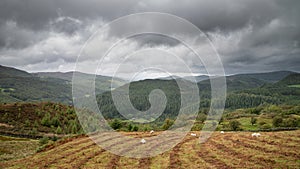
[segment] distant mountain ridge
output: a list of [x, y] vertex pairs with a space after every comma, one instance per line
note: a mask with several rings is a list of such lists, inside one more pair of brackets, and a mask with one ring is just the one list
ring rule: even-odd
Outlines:
[[[246, 76], [234, 75], [232, 76], [227, 76], [226, 78], [227, 90], [230, 91], [235, 91], [240, 90], [253, 88], [258, 87], [262, 85], [267, 82], [262, 80]], [[208, 79], [206, 80], [201, 81], [198, 83], [198, 87], [199, 86], [201, 90], [202, 89], [210, 88], [210, 80]], [[218, 78], [217, 76], [216, 78]]]
[[[42, 72], [32, 73], [32, 75], [43, 78], [47, 77], [63, 79], [64, 80], [72, 81], [73, 75], [75, 72], [76, 74], [76, 76], [85, 77], [94, 78], [95, 76], [94, 74], [90, 74], [79, 72], [71, 71], [69, 72]], [[112, 77], [100, 75], [96, 75], [97, 78], [101, 78], [105, 80], [110, 80]], [[113, 79], [124, 81], [123, 79], [117, 78], [116, 77]]]
[[[28, 72], [0, 65], [0, 102], [33, 101], [49, 101], [60, 102], [70, 104], [72, 103], [72, 83], [73, 72], [68, 72], [64, 73], [60, 72], [50, 72], [28, 73]], [[289, 71], [279, 71], [275, 72], [231, 75], [226, 77], [228, 91], [239, 91], [248, 89], [257, 88], [265, 84], [284, 83], [278, 81], [285, 79], [285, 81], [292, 81], [295, 77], [297, 73]], [[95, 80], [96, 88], [95, 87], [96, 95], [119, 87], [125, 85], [127, 81], [115, 77], [112, 86], [111, 85], [112, 77], [97, 75]], [[178, 78], [188, 80], [191, 78], [195, 78], [201, 91], [206, 91], [206, 95], [209, 95], [210, 85], [209, 77], [205, 75], [199, 75], [201, 76], [189, 77], [185, 77], [181, 78], [176, 76], [163, 78], [164, 80], [171, 81]], [[76, 76], [82, 77], [82, 88], [86, 87], [85, 80], [88, 79], [95, 78], [95, 75], [76, 72]], [[139, 84], [137, 83], [145, 84], [143, 80], [142, 81], [133, 82]], [[156, 81], [155, 83], [163, 83], [163, 81]], [[155, 81], [155, 79], [148, 81], [149, 82]]]
[[0, 77], [31, 77], [33, 76], [29, 73], [25, 71], [10, 67], [8, 67], [0, 65]]
[[76, 77], [78, 77], [78, 79], [82, 79], [83, 87], [85, 86], [85, 81], [90, 80], [94, 80], [95, 77], [96, 91], [96, 93], [101, 93], [106, 91], [111, 90], [111, 86], [113, 89], [125, 84], [126, 82], [125, 80], [115, 77], [114, 77], [112, 82], [112, 77], [99, 75], [89, 74], [80, 72], [76, 72], [72, 71], [70, 72], [64, 72], [66, 73], [60, 72], [45, 72], [33, 73], [34, 76], [44, 79], [47, 78], [55, 78], [65, 80], [69, 83], [71, 84], [72, 82], [73, 74], [76, 74]]
[[[233, 78], [244, 78], [242, 79], [248, 78], [257, 79], [267, 83], [275, 83], [279, 81], [289, 75], [292, 74], [296, 73], [297, 72], [287, 71], [276, 71], [272, 72], [256, 73], [235, 74], [231, 75], [226, 75], [226, 78], [232, 79]], [[178, 76], [172, 76], [157, 78], [158, 79], [168, 80], [177, 79], [183, 79], [188, 80], [193, 82], [195, 80], [196, 82], [200, 82], [205, 80], [209, 80], [211, 78], [217, 78], [217, 76], [199, 75], [197, 76], [186, 76], [182, 77]]]
[[300, 85], [300, 73], [293, 73], [289, 75], [284, 78], [278, 82], [277, 83], [277, 84], [284, 85]]
[[[13, 68], [2, 66], [0, 66], [0, 103], [6, 103], [19, 101], [23, 102], [40, 101], [48, 101], [59, 102], [67, 104], [72, 104], [72, 82], [73, 72], [61, 73], [63, 72], [51, 72], [31, 73]], [[111, 90], [111, 84], [112, 78], [110, 77], [97, 75], [95, 80], [96, 86], [95, 90], [96, 94], [99, 94]], [[85, 83], [87, 79], [90, 79], [95, 77], [94, 75], [77, 72], [74, 72], [83, 80], [78, 83], [82, 83], [83, 90], [87, 86]], [[114, 78], [112, 87], [114, 88], [122, 85], [126, 82], [123, 80], [118, 78]]]
[[291, 74], [293, 74], [296, 72], [288, 71], [273, 71], [275, 72], [258, 73], [242, 74], [233, 75], [231, 76], [248, 77], [258, 79], [266, 82], [273, 83], [277, 82], [281, 80]]

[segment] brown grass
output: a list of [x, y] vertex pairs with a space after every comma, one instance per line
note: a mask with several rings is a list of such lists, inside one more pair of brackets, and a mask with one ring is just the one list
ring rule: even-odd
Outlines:
[[[207, 142], [200, 144], [198, 138], [187, 135], [182, 142], [176, 145], [173, 149], [153, 157], [137, 159], [124, 157], [113, 154], [101, 148], [88, 138], [83, 136], [77, 138], [64, 140], [47, 149], [32, 156], [12, 161], [0, 162], [0, 168], [113, 168], [136, 168], [140, 169], [173, 168], [300, 168], [300, 149], [299, 141], [300, 131], [295, 131], [276, 132], [260, 133], [263, 135], [258, 138], [251, 137], [251, 133], [247, 132], [230, 132], [223, 134], [216, 132], [212, 136]], [[134, 137], [151, 137], [146, 133], [123, 133]], [[115, 146], [123, 143], [118, 143], [118, 141], [114, 141], [109, 146]], [[103, 141], [110, 142], [110, 138], [98, 138]], [[130, 150], [130, 147], [124, 150]], [[119, 140], [117, 138], [112, 140]]]

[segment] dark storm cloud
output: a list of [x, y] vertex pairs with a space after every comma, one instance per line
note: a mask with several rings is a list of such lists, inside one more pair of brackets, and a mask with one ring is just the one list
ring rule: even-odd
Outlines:
[[93, 19], [96, 17], [103, 17], [110, 20], [128, 13], [132, 12], [132, 7], [137, 2], [132, 0], [124, 1], [116, 0], [106, 1], [102, 1], [88, 0], [84, 1], [80, 0], [63, 0], [65, 1], [57, 0], [29, 0], [25, 1], [19, 0], [2, 0], [0, 3], [1, 8], [0, 15], [0, 20], [2, 23], [8, 20], [13, 20], [17, 22], [20, 27], [27, 27], [35, 30], [42, 29], [46, 27], [49, 21], [56, 19], [60, 15], [64, 15], [72, 17], [79, 19], [84, 19], [88, 18]]
[[[15, 64], [26, 65], [44, 63], [57, 63], [57, 65], [72, 63], [76, 60], [75, 56], [84, 41], [100, 26], [122, 16], [138, 12], [164, 12], [176, 15], [190, 21], [207, 34], [221, 55], [227, 73], [233, 73], [240, 69], [248, 68], [248, 71], [272, 70], [285, 69], [299, 71], [299, 59], [300, 23], [299, 19], [300, 13], [300, 1], [296, 0], [285, 1], [277, 0], [213, 0], [209, 1], [203, 0], [174, 1], [168, 0], [153, 0], [149, 1], [129, 0], [125, 1], [121, 0], [104, 1], [88, 0], [25, 0], [1, 0], [0, 5], [0, 63], [12, 66]], [[138, 29], [136, 25], [143, 27], [153, 26], [165, 31], [177, 33], [178, 29], [163, 23], [152, 25], [144, 20], [140, 21], [132, 20], [131, 22], [135, 23], [135, 27], [130, 27], [130, 20], [122, 26], [109, 31], [109, 37], [117, 38], [124, 29]], [[175, 48], [180, 43], [173, 39], [149, 35], [142, 37], [132, 38], [141, 46], [159, 46], [163, 45]]]
[[[109, 21], [125, 15], [137, 12], [144, 12], [148, 11], [165, 12], [180, 16], [190, 21], [194, 24], [198, 26], [201, 30], [208, 31], [215, 29], [230, 30], [241, 28], [250, 22], [260, 25], [270, 21], [278, 15], [279, 8], [275, 2], [269, 0], [233, 1], [216, 0], [210, 1], [199, 0], [181, 1], [175, 3], [172, 1], [156, 1], [144, 1], [130, 0], [124, 1], [120, 0], [104, 1], [100, 1], [88, 0], [84, 1], [80, 0], [54, 0], [50, 1], [44, 0], [30, 0], [26, 1], [14, 0], [4, 0], [0, 2], [1, 9], [0, 14], [0, 23], [4, 23], [10, 20], [15, 21], [18, 27], [22, 27], [29, 28], [34, 30], [47, 29], [49, 22], [54, 20], [61, 15], [67, 16], [81, 20], [89, 19], [91, 20], [99, 18]], [[71, 29], [72, 24], [68, 25], [69, 21], [66, 20], [64, 29]], [[168, 28], [168, 25], [163, 25], [164, 24], [155, 26], [160, 26]]]
[[[17, 0], [4, 0], [0, 2], [0, 23], [1, 29], [0, 36], [1, 38], [0, 43], [0, 47], [10, 47], [14, 48], [25, 47], [32, 44], [32, 42], [36, 42], [40, 40], [32, 36], [31, 40], [27, 40], [30, 38], [23, 38], [23, 35], [18, 34], [18, 32], [22, 31], [28, 34], [32, 33], [37, 34], [41, 32], [52, 30], [69, 34], [72, 34], [82, 27], [87, 26], [88, 22], [85, 22], [80, 25], [73, 20], [89, 21], [89, 23], [97, 19], [111, 20], [126, 14], [133, 12], [132, 6], [137, 3], [134, 1], [119, 1], [113, 0], [108, 3], [105, 1], [98, 1], [90, 0], [86, 1], [76, 0], [67, 0], [63, 1], [57, 0], [29, 0], [25, 1]], [[7, 24], [11, 22], [15, 24], [14, 30], [9, 30]], [[7, 39], [9, 39], [15, 43], [7, 43]], [[59, 18], [63, 16], [60, 20]]]

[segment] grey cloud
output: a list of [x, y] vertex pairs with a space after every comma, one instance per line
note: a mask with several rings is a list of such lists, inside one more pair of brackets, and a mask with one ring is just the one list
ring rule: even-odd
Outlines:
[[278, 16], [279, 8], [275, 1], [269, 0], [253, 0], [249, 1], [231, 0], [233, 1], [225, 0], [214, 0], [210, 1], [200, 0], [192, 0], [188, 1], [183, 1], [172, 3], [172, 1], [167, 1], [170, 3], [161, 4], [156, 1], [147, 1], [143, 7], [144, 10], [149, 11], [167, 12], [184, 18], [188, 20], [199, 27], [202, 31], [212, 31], [216, 29], [220, 29], [223, 31], [229, 30], [228, 31], [242, 28], [251, 22], [253, 24], [261, 25], [269, 21]]
[[26, 29], [20, 29], [14, 21], [7, 21], [5, 24], [1, 25], [0, 26], [0, 48], [16, 48], [16, 49], [28, 47], [28, 46], [33, 45], [38, 41], [44, 38], [45, 34], [45, 32], [43, 31], [38, 33], [33, 31], [34, 30]]
[[115, 0], [107, 1], [100, 1], [88, 0], [84, 1], [78, 0], [50, 0], [52, 1], [44, 0], [29, 0], [25, 1], [19, 0], [4, 0], [0, 2], [1, 9], [0, 16], [0, 21], [4, 22], [7, 20], [13, 20], [17, 22], [21, 27], [25, 27], [30, 28], [36, 30], [42, 29], [46, 27], [48, 22], [55, 19], [60, 15], [70, 16], [79, 19], [94, 18], [102, 17], [110, 20], [132, 12], [132, 7], [137, 2], [132, 0], [126, 1]]
[[155, 34], [142, 34], [144, 35], [140, 35], [131, 37], [131, 39], [132, 39], [138, 42], [139, 45], [143, 47], [147, 46], [149, 47], [162, 46], [160, 45], [167, 46], [175, 46], [180, 44], [181, 43], [177, 40], [171, 37], [163, 36], [165, 35]]
[[51, 22], [49, 26], [51, 26], [55, 32], [61, 32], [65, 33], [69, 35], [72, 35], [82, 27], [82, 22], [73, 18], [67, 17], [59, 17], [53, 22]]
[[[296, 0], [287, 1], [275, 0], [252, 0], [248, 1], [234, 0], [214, 0], [210, 1], [198, 0], [179, 1], [161, 0], [144, 1], [132, 0], [127, 1], [117, 0], [107, 1], [83, 0], [49, 0], [1, 0], [0, 5], [0, 62], [13, 66], [17, 64], [29, 69], [34, 69], [24, 65], [35, 65], [47, 63], [51, 66], [74, 63], [78, 51], [87, 38], [102, 25], [98, 22], [107, 23], [122, 16], [138, 12], [166, 12], [186, 19], [194, 24], [206, 33], [216, 47], [222, 58], [227, 73], [233, 73], [239, 70], [250, 71], [286, 69], [300, 71], [299, 67], [300, 15], [300, 1]], [[108, 37], [117, 38], [124, 29], [142, 29], [146, 27], [154, 27], [164, 31], [179, 33], [180, 29], [163, 23], [153, 25], [145, 20], [133, 20], [109, 31]], [[175, 49], [180, 43], [173, 39], [154, 35], [146, 35], [130, 38], [143, 47], [167, 46]]]

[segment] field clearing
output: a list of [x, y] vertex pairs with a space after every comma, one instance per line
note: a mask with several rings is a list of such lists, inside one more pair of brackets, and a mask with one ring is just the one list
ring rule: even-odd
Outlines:
[[289, 87], [300, 88], [300, 84], [296, 84], [298, 85], [289, 85]]
[[[0, 168], [90, 168], [141, 168], [139, 169], [148, 168], [152, 169], [159, 168], [300, 168], [300, 130], [294, 131], [270, 132], [261, 132], [261, 137], [251, 137], [251, 132], [226, 132], [222, 134], [216, 131], [207, 142], [200, 144], [198, 138], [187, 135], [182, 142], [178, 144], [171, 150], [154, 157], [139, 159], [130, 158], [118, 156], [102, 149], [87, 137], [83, 136], [62, 142], [58, 142], [55, 146], [50, 147], [44, 151], [40, 152], [28, 157], [12, 161], [0, 162]], [[144, 138], [149, 135], [147, 133], [132, 132], [123, 134]], [[108, 138], [104, 141], [110, 141]]]

